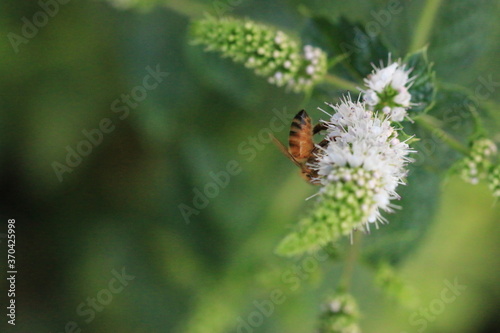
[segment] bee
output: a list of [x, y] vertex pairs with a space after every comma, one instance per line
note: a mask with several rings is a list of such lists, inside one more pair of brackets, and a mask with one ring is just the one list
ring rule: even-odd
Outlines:
[[317, 161], [320, 150], [328, 145], [328, 140], [324, 139], [316, 146], [313, 140], [313, 136], [326, 129], [326, 125], [323, 123], [319, 123], [313, 127], [311, 119], [305, 110], [300, 110], [292, 121], [289, 134], [289, 145], [288, 149], [277, 139], [273, 135], [273, 141], [286, 157], [287, 157], [296, 165], [301, 169], [301, 176], [307, 181], [312, 184], [319, 185], [317, 179], [317, 171], [310, 168], [309, 165]]

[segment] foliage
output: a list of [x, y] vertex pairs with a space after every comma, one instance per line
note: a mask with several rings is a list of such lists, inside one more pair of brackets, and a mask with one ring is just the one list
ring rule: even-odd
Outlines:
[[[487, 176], [475, 186], [463, 183], [449, 171], [464, 172], [451, 166], [469, 157], [470, 150], [477, 142], [474, 109], [481, 120], [482, 136], [498, 145], [498, 5], [493, 1], [334, 1], [245, 1], [111, 0], [59, 3], [58, 12], [14, 53], [8, 38], [0, 45], [3, 97], [0, 102], [0, 140], [2, 204], [5, 219], [16, 217], [19, 255], [24, 267], [17, 286], [18, 328], [25, 332], [63, 331], [74, 321], [84, 332], [232, 332], [262, 315], [262, 324], [250, 327], [255, 332], [311, 332], [335, 314], [319, 307], [330, 289], [352, 296], [364, 316], [351, 316], [341, 329], [356, 325], [366, 332], [416, 331], [407, 319], [414, 312], [381, 299], [381, 293], [404, 304], [410, 298], [406, 283], [416, 286], [425, 307], [441, 295], [442, 280], [457, 277], [469, 287], [436, 321], [428, 322], [427, 332], [478, 332], [498, 306], [498, 208], [492, 206], [491, 189], [498, 198], [500, 179], [498, 160], [492, 160]], [[268, 132], [285, 141], [292, 116], [304, 107], [315, 121], [328, 118], [315, 108], [337, 101], [349, 89], [354, 101], [373, 65], [387, 62], [389, 52], [392, 60], [409, 63], [418, 77], [409, 89], [417, 104], [407, 111], [409, 119], [391, 124], [417, 153], [397, 191], [399, 208], [382, 216], [390, 222], [366, 234], [354, 233], [351, 245], [349, 232], [315, 251], [288, 258], [273, 255], [276, 245], [297, 227], [297, 222], [316, 213], [314, 201], [303, 201], [318, 190], [302, 181], [291, 163], [281, 156], [267, 137]], [[328, 69], [303, 95], [291, 93], [265, 80], [239, 64], [192, 45], [191, 24], [207, 13], [220, 19], [252, 20], [297, 42], [296, 52], [304, 58], [304, 44], [323, 51]], [[75, 310], [89, 298], [105, 297], [113, 271], [123, 267], [136, 278], [89, 322]], [[68, 147], [77, 150], [104, 118], [116, 126], [59, 182], [51, 163], [66, 163]], [[6, 2], [0, 14], [0, 28], [5, 36], [13, 32], [22, 36], [23, 23], [42, 10], [40, 2]], [[123, 102], [130, 114], [124, 118], [111, 107], [116, 100], [139, 93], [147, 70], [158, 66], [170, 75], [133, 107]], [[194, 197], [217, 183], [224, 184], [202, 209], [193, 205]], [[237, 161], [242, 170], [224, 183], [229, 161]], [[268, 310], [277, 290], [283, 294], [269, 317], [258, 309]], [[186, 221], [178, 206], [185, 203], [197, 211]], [[432, 3], [438, 3], [435, 15], [421, 16]], [[391, 13], [389, 3], [399, 3], [401, 11]], [[369, 28], [378, 24], [378, 34]]]

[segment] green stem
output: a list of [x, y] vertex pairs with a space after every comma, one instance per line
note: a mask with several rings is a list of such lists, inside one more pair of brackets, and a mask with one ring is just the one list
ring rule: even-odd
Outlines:
[[355, 91], [359, 90], [357, 88], [358, 86], [354, 83], [350, 81], [344, 79], [332, 74], [326, 74], [324, 78], [324, 81], [333, 85], [339, 88], [347, 90]]
[[474, 123], [474, 131], [471, 138], [469, 139], [475, 138], [479, 138], [485, 136], [487, 136], [487, 132], [485, 128], [477, 110], [474, 106], [470, 105], [467, 108], [470, 112], [472, 116]]
[[344, 60], [350, 57], [348, 53], [344, 53], [329, 60], [328, 61], [327, 67], [330, 69], [332, 68], [343, 61]]
[[425, 4], [416, 27], [410, 47], [408, 52], [414, 52], [421, 48], [425, 46], [428, 41], [429, 35], [431, 31], [440, 5], [442, 0], [427, 0]]
[[489, 99], [490, 100], [478, 99], [472, 90], [468, 88], [455, 83], [443, 82], [439, 82], [439, 87], [447, 90], [460, 92], [465, 95], [471, 101], [469, 102], [474, 102], [478, 104], [483, 108], [490, 112], [496, 112], [500, 109], [500, 105], [493, 100]]
[[456, 139], [446, 132], [440, 127], [440, 121], [432, 116], [424, 114], [416, 118], [415, 117], [415, 121], [424, 128], [430, 131], [434, 132], [434, 134], [444, 142], [454, 149], [466, 155], [470, 154], [469, 153], [469, 149], [462, 144]]
[[301, 106], [301, 108], [305, 109], [307, 106], [312, 97], [313, 89], [309, 89], [305, 91], [303, 100]]
[[345, 291], [349, 290], [355, 265], [358, 258], [362, 236], [361, 231], [353, 231], [353, 243], [350, 247], [347, 255], [345, 264], [340, 281], [339, 285], [339, 289]]

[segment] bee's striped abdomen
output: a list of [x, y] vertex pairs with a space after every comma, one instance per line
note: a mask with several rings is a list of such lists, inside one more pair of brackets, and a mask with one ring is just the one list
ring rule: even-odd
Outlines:
[[291, 124], [289, 136], [289, 151], [292, 156], [300, 163], [305, 162], [310, 157], [311, 153], [314, 148], [313, 135], [313, 131], [312, 127], [311, 120], [306, 111], [302, 110], [295, 116]]

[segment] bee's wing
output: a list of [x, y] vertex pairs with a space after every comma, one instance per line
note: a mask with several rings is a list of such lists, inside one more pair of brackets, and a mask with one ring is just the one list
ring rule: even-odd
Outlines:
[[303, 169], [303, 165], [302, 165], [293, 157], [285, 146], [273, 135], [271, 135], [272, 139], [275, 144], [285, 156], [291, 160], [295, 165], [302, 169]]

